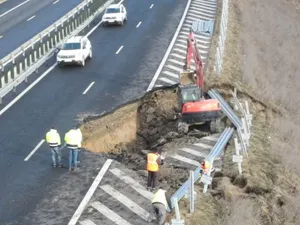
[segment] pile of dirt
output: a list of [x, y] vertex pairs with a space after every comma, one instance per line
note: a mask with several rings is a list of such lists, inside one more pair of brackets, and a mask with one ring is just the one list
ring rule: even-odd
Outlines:
[[160, 144], [149, 146], [154, 143], [170, 132], [176, 130], [176, 115], [178, 111], [177, 92], [177, 88], [167, 88], [148, 93], [140, 99], [124, 105], [105, 115], [97, 116], [86, 118], [81, 126], [84, 138], [83, 143], [83, 147], [94, 152], [116, 153], [117, 154], [126, 151], [132, 153], [148, 147], [153, 148]]
[[[146, 154], [150, 151], [167, 151], [169, 148], [163, 149], [165, 144], [182, 137], [181, 143], [189, 141], [190, 137], [185, 138], [181, 136], [176, 132], [177, 128], [177, 114], [179, 111], [178, 107], [177, 88], [174, 87], [155, 90], [145, 94], [142, 98], [136, 100], [119, 107], [113, 111], [104, 115], [86, 118], [80, 127], [84, 136], [83, 147], [88, 150], [99, 153], [103, 153], [112, 158], [124, 164], [130, 169], [136, 170], [143, 176], [147, 176], [147, 171], [145, 171], [146, 159]], [[166, 164], [159, 172], [159, 183], [163, 186], [167, 186], [176, 189], [188, 178], [188, 171], [184, 168], [175, 168], [171, 165]], [[168, 175], [173, 174], [173, 176]]]

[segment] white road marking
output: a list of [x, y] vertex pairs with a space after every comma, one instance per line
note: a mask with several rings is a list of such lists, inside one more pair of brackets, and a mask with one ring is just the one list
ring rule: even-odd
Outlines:
[[141, 21], [137, 24], [136, 28], [138, 28], [141, 24], [142, 22]]
[[93, 183], [86, 194], [79, 206], [73, 215], [68, 225], [75, 225], [83, 212], [85, 210], [86, 206], [90, 200], [98, 186], [102, 179], [112, 162], [112, 160], [111, 159], [107, 159], [102, 168], [95, 179]]
[[214, 141], [216, 141], [220, 138], [219, 137], [213, 136], [207, 136], [202, 138], [203, 139]]
[[52, 3], [55, 4], [59, 2], [59, 0], [56, 0], [56, 1]]
[[114, 198], [122, 203], [131, 210], [146, 221], [148, 221], [148, 219], [150, 216], [150, 214], [138, 205], [133, 201], [121, 193], [119, 192], [109, 185], [103, 185], [99, 187], [109, 194]]
[[176, 79], [179, 79], [179, 75], [177, 74], [172, 73], [168, 71], [163, 71], [163, 74], [167, 74], [165, 75], [170, 76]]
[[29, 154], [24, 160], [24, 161], [28, 161], [32, 155], [36, 152], [45, 141], [43, 138], [36, 146]]
[[104, 205], [98, 201], [91, 203], [92, 207], [93, 207], [105, 216], [116, 224], [119, 225], [131, 225], [130, 223], [125, 220], [113, 211], [108, 208]]
[[179, 82], [176, 82], [167, 78], [163, 77], [162, 77], [158, 79], [162, 81], [170, 84], [173, 85]]
[[196, 143], [193, 145], [207, 149], [212, 149], [213, 147], [213, 146], [202, 143]]
[[[0, 116], [5, 112], [19, 100], [29, 91], [39, 82], [53, 70], [57, 65], [57, 63], [55, 63], [46, 71], [37, 79], [23, 91], [16, 97], [7, 105], [1, 110], [0, 111]], [[99, 27], [102, 23], [102, 21], [101, 21], [87, 33], [86, 36], [87, 37]]]
[[123, 48], [125, 46], [122, 45], [117, 51], [115, 54], [119, 54], [119, 53]]
[[181, 156], [176, 154], [177, 155], [170, 156], [173, 158], [180, 161], [193, 165], [198, 166], [200, 166], [200, 163], [197, 161]]
[[183, 71], [182, 67], [181, 69], [172, 65], [169, 65], [165, 66], [176, 71], [177, 73], [178, 71], [178, 76], [179, 78], [179, 74]]
[[83, 221], [78, 222], [82, 225], [96, 225], [94, 222], [88, 219], [87, 219]]
[[30, 1], [31, 0], [27, 0], [14, 7], [4, 13], [0, 15], [0, 18], [4, 16], [14, 10], [21, 6]]
[[191, 4], [191, 0], [188, 0], [188, 2], [186, 6], [185, 10], [180, 21], [175, 33], [169, 46], [159, 66], [150, 83], [146, 91], [148, 91], [147, 92], [151, 90], [155, 84], [164, 66], [171, 51], [174, 45], [178, 35], [184, 22], [186, 16], [190, 5]]
[[182, 149], [178, 149], [180, 150], [188, 153], [193, 155], [205, 158], [205, 157], [208, 155], [201, 152], [197, 151], [193, 149], [187, 148], [180, 148]]
[[4, 36], [0, 36], [0, 40], [2, 37]]
[[111, 172], [120, 179], [129, 185], [139, 193], [151, 201], [153, 200], [154, 194], [148, 191], [141, 185], [135, 180], [128, 176], [126, 176], [126, 174], [120, 170], [116, 168], [112, 169], [109, 171]]
[[82, 94], [85, 95], [94, 84], [95, 82], [94, 81], [89, 84], [89, 85]]
[[49, 74], [49, 72], [53, 70], [57, 64], [56, 62], [54, 65], [53, 65], [46, 71], [37, 79], [22, 92], [7, 105], [0, 111], [0, 116], [6, 111], [20, 99], [30, 90], [41, 80], [48, 74]]
[[26, 20], [29, 21], [33, 19], [34, 17], [35, 19], [35, 15], [31, 17]]
[[150, 9], [152, 9], [154, 5], [155, 4], [151, 4]]

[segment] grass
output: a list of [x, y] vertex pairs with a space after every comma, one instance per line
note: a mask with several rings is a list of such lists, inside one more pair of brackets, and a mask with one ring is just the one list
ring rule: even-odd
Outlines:
[[[298, 140], [300, 128], [282, 115], [287, 115], [287, 110], [282, 105], [263, 97], [264, 95], [258, 94], [255, 89], [245, 84], [242, 78], [243, 52], [241, 40], [241, 35], [242, 27], [240, 23], [241, 19], [241, 12], [234, 1], [229, 1], [229, 10], [228, 33], [225, 49], [225, 56], [223, 60], [222, 76], [218, 76], [212, 68], [212, 63], [206, 71], [206, 84], [208, 88], [215, 88], [226, 97], [230, 97], [230, 90], [237, 88], [239, 98], [250, 101], [250, 109], [253, 116], [253, 124], [251, 128], [251, 135], [249, 157], [244, 159], [242, 166], [243, 168], [243, 176], [238, 175], [237, 165], [232, 162], [232, 156], [235, 152], [233, 142], [227, 149], [224, 158], [224, 165], [223, 169], [224, 177], [218, 182], [216, 190], [221, 191], [221, 197], [214, 197], [207, 195], [200, 195], [201, 202], [197, 206], [197, 211], [188, 220], [188, 224], [198, 224], [197, 221], [206, 221], [202, 224], [222, 224], [226, 225], [245, 224], [249, 225], [260, 224], [300, 224], [300, 217], [298, 213], [300, 208], [300, 196], [299, 192], [300, 178], [300, 157]], [[215, 52], [211, 52], [210, 61], [214, 56]], [[290, 1], [294, 4], [298, 4], [300, 2]], [[214, 49], [217, 44], [212, 44]]]

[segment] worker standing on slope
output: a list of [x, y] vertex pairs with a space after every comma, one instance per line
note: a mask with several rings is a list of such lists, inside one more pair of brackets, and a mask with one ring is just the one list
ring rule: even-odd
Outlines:
[[69, 171], [78, 169], [77, 168], [77, 163], [78, 151], [78, 147], [80, 144], [80, 137], [77, 130], [73, 128], [68, 132], [65, 134], [65, 138], [64, 139], [68, 148], [69, 148]]
[[152, 206], [156, 217], [158, 221], [157, 225], [161, 225], [165, 224], [165, 222], [167, 214], [168, 209], [171, 209], [171, 204], [170, 197], [165, 190], [161, 189], [159, 189], [155, 194], [153, 199], [152, 202]]
[[[203, 174], [207, 175], [211, 166], [209, 162], [207, 161], [203, 161], [201, 164], [201, 174]], [[211, 172], [214, 172], [215, 170], [214, 166], [213, 168], [212, 166]]]
[[79, 139], [78, 149], [77, 164], [81, 163], [80, 162], [79, 158], [79, 154], [81, 150], [82, 142], [82, 133], [79, 127], [79, 124], [78, 126], [77, 124], [76, 129], [78, 133]]
[[156, 187], [157, 175], [159, 169], [159, 165], [163, 165], [164, 161], [164, 157], [162, 156], [157, 152], [152, 152], [147, 154], [147, 165], [148, 177], [147, 188], [149, 191], [151, 187], [153, 192], [154, 191]]
[[57, 165], [56, 161], [56, 157], [57, 157], [58, 165], [61, 169], [62, 165], [62, 162], [61, 164], [62, 158], [62, 156], [60, 147], [61, 143], [61, 139], [59, 134], [55, 128], [53, 126], [46, 134], [46, 141], [48, 144], [51, 150], [52, 154], [53, 167], [55, 168]]

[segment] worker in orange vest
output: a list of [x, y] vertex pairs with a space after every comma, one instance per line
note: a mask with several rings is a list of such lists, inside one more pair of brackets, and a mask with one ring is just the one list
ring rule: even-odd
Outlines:
[[159, 165], [163, 165], [164, 163], [164, 157], [160, 154], [157, 152], [152, 152], [147, 154], [147, 165], [148, 177], [147, 188], [149, 191], [152, 187], [152, 191], [154, 191], [156, 187], [157, 175], [157, 173], [159, 169]]
[[[209, 170], [211, 166], [209, 162], [207, 161], [203, 161], [200, 166], [201, 166], [201, 174], [208, 174]], [[215, 168], [213, 167], [212, 166], [211, 172], [214, 172]]]

